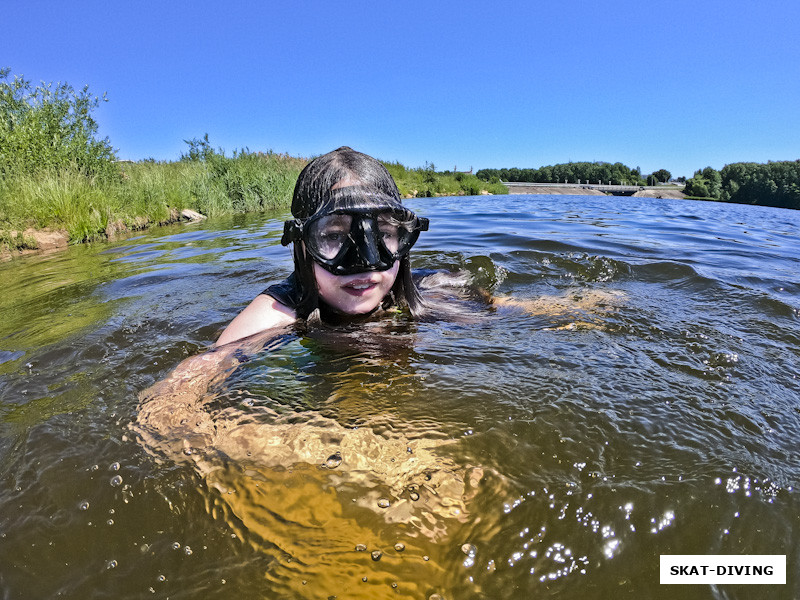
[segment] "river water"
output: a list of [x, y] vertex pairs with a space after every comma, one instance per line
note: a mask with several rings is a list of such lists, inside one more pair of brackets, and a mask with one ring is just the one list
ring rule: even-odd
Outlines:
[[[291, 271], [290, 253], [278, 243], [285, 214], [269, 214], [164, 228], [114, 243], [82, 246], [0, 264], [0, 584], [3, 598], [516, 598], [794, 598], [800, 596], [800, 380], [800, 212], [720, 203], [592, 196], [511, 196], [413, 200], [410, 207], [432, 221], [413, 251], [415, 269], [469, 273], [472, 283], [522, 305], [503, 307], [465, 299], [461, 317], [418, 322], [396, 314], [358, 327], [298, 328], [249, 351], [243, 363], [187, 399], [178, 395], [173, 409], [195, 411], [199, 440], [148, 438], [138, 394], [165, 377], [184, 359], [201, 354], [247, 301]], [[658, 561], [661, 554], [786, 554], [786, 586], [660, 586]]]

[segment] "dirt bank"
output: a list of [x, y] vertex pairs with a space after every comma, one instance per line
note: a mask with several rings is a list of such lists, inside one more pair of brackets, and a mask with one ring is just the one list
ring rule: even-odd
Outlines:
[[669, 199], [682, 199], [686, 198], [685, 194], [681, 191], [676, 189], [671, 189], [647, 189], [634, 193], [633, 196], [638, 197], [660, 198]]
[[[19, 249], [0, 248], [0, 260], [7, 260], [18, 256], [55, 251], [66, 248], [69, 244], [69, 236], [67, 230], [39, 229], [29, 228], [22, 232], [23, 239], [26, 240], [25, 248]], [[120, 219], [110, 222], [104, 233], [106, 239], [111, 240], [124, 236], [132, 231], [143, 230], [155, 225], [164, 225], [179, 222], [195, 222], [205, 219], [206, 217], [190, 209], [185, 209], [180, 212], [176, 210], [172, 211], [168, 220], [153, 224], [143, 217], [135, 222], [132, 227], [128, 227]], [[11, 238], [18, 237], [18, 232], [13, 230], [9, 232]]]

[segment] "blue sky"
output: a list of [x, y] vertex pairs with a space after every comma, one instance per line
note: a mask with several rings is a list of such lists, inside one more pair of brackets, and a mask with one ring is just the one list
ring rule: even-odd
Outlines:
[[659, 168], [690, 177], [695, 169], [741, 161], [794, 160], [800, 158], [800, 45], [797, 41], [800, 3], [786, 1], [683, 1], [439, 2], [321, 1], [299, 2], [44, 2], [36, 0], [3, 0], [0, 64], [36, 82], [66, 81], [110, 98], [96, 113], [102, 136], [108, 136], [122, 159], [177, 159], [186, 148], [184, 140], [208, 134], [214, 147], [273, 151], [311, 157], [345, 144], [377, 157], [415, 167], [431, 162], [438, 170], [501, 167], [533, 167], [571, 161], [619, 161], [648, 173]]

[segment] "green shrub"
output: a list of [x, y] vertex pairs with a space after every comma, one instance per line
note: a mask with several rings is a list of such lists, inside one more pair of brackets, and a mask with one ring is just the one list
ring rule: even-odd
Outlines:
[[90, 95], [88, 86], [77, 92], [67, 83], [47, 84], [43, 83], [36, 87], [20, 76], [11, 77], [11, 70], [3, 67], [0, 71], [0, 176], [5, 178], [72, 169], [77, 169], [91, 177], [114, 177], [116, 170], [113, 163], [115, 156], [108, 139], [97, 139], [98, 126], [91, 114], [107, 98]]

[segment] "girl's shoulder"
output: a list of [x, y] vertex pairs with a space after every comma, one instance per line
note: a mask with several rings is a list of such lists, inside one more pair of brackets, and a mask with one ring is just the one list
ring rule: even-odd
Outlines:
[[238, 314], [222, 333], [216, 343], [218, 347], [232, 342], [237, 341], [267, 330], [285, 327], [295, 322], [297, 318], [294, 308], [286, 305], [270, 295], [262, 294], [254, 299], [242, 312]]

